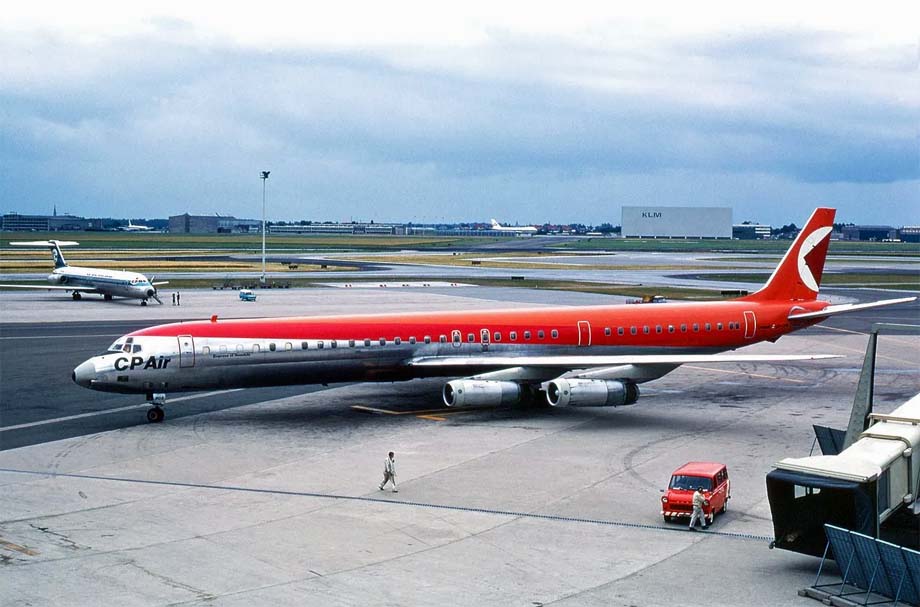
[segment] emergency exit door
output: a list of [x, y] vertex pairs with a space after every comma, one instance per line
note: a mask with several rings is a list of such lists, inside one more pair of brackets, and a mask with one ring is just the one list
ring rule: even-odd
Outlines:
[[180, 367], [193, 367], [195, 362], [195, 351], [193, 337], [190, 335], [183, 335], [177, 337], [179, 345], [179, 349]]
[[577, 325], [578, 329], [578, 346], [585, 347], [591, 345], [591, 329], [589, 321], [578, 321]]
[[755, 336], [756, 330], [756, 320], [755, 315], [753, 311], [744, 311], [745, 329], [745, 339], [751, 339]]

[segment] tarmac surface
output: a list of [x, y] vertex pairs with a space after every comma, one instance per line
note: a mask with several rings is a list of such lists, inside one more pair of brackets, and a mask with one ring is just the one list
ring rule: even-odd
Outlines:
[[[631, 407], [568, 409], [522, 407], [450, 411], [440, 403], [441, 380], [234, 391], [170, 399], [164, 424], [146, 424], [142, 398], [83, 390], [69, 381], [71, 368], [135, 327], [184, 319], [403, 310], [464, 309], [544, 305], [548, 294], [524, 289], [445, 288], [441, 289], [309, 289], [260, 292], [256, 304], [240, 303], [232, 291], [183, 291], [183, 306], [138, 306], [136, 302], [73, 301], [54, 293], [0, 293], [0, 588], [0, 605], [166, 605], [170, 604], [277, 605], [815, 605], [795, 593], [815, 580], [817, 559], [767, 548], [773, 533], [763, 479], [777, 459], [807, 454], [813, 445], [812, 423], [845, 428], [871, 323], [920, 321], [917, 303], [840, 317], [772, 343], [744, 348], [744, 353], [845, 353], [846, 358], [789, 364], [687, 365], [644, 387], [639, 402]], [[690, 460], [716, 460], [729, 465], [733, 497], [710, 531], [695, 533], [661, 520], [659, 498], [672, 470]], [[879, 338], [875, 409], [887, 412], [920, 391], [920, 337], [890, 333]], [[390, 449], [397, 453], [399, 493], [378, 491], [383, 458]], [[575, 305], [618, 301], [601, 295], [553, 292], [553, 305]], [[900, 294], [841, 290], [843, 300], [882, 299]]]

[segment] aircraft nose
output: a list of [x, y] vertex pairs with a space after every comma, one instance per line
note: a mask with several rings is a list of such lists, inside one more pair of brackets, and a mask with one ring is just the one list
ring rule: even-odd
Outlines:
[[90, 383], [94, 379], [96, 372], [95, 366], [92, 360], [87, 360], [76, 367], [71, 375], [74, 382], [83, 387], [90, 387]]

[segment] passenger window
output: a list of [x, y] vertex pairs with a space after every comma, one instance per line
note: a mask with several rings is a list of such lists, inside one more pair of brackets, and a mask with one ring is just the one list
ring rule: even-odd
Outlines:
[[500, 332], [495, 332], [493, 336], [493, 341], [498, 342], [500, 342], [502, 338]]
[[469, 343], [473, 343], [475, 341], [475, 337], [473, 333], [469, 333], [467, 336], [467, 340]]
[[451, 335], [452, 341], [455, 344], [459, 344], [461, 341], [461, 336], [460, 332], [455, 330], [456, 331], [453, 331]]
[[286, 342], [285, 345], [285, 351], [291, 351], [292, 349], [292, 343], [290, 342]]
[[323, 349], [324, 347], [324, 342], [321, 340], [317, 342], [317, 349]]
[[543, 330], [538, 330], [538, 331], [537, 335], [538, 339], [545, 339], [545, 331]]
[[645, 334], [649, 334], [650, 332], [650, 327], [648, 326], [643, 326], [643, 333]]
[[659, 334], [663, 333], [663, 327], [660, 325], [656, 325], [656, 333]]
[[617, 332], [617, 333], [619, 336], [623, 336], [625, 333], [625, 331], [623, 327], [618, 327]]
[[559, 335], [559, 334], [558, 330], [554, 329], [551, 331], [551, 335], [552, 339], [558, 339]]
[[717, 323], [716, 328], [719, 331], [723, 330], [723, 323], [719, 322], [721, 323]]
[[633, 326], [631, 326], [630, 329], [630, 334], [633, 335], [637, 335], [638, 333], [637, 327]]
[[711, 331], [711, 323], [705, 323], [705, 325], [704, 327], [707, 332]]
[[208, 346], [203, 346], [202, 349], [202, 354], [204, 355], [208, 355], [210, 352], [210, 347]]
[[425, 337], [424, 335], [424, 343], [426, 344], [430, 344], [432, 340], [431, 341], [431, 337], [426, 335]]
[[410, 336], [409, 341], [409, 342], [411, 345], [415, 345], [416, 343], [416, 339], [414, 336]]
[[400, 337], [396, 337], [395, 339], [394, 337], [394, 344], [396, 345], [400, 345], [402, 340], [401, 339]]
[[307, 350], [309, 346], [307, 341], [303, 341], [301, 344], [302, 351], [303, 350]]
[[276, 351], [276, 344], [274, 343], [270, 343], [269, 346], [269, 350], [273, 352]]
[[525, 340], [530, 340], [531, 338], [531, 333], [529, 330], [525, 330], [523, 335]]
[[384, 346], [385, 346], [387, 341], [384, 337], [380, 337], [382, 338], [379, 338], [379, 345]]
[[447, 339], [446, 335], [440, 335], [439, 338], [439, 342], [442, 343], [447, 343]]
[[686, 324], [681, 324], [680, 327], [681, 332], [687, 332], [688, 329]]
[[253, 344], [252, 349], [254, 354], [255, 353], [259, 353], [261, 348], [259, 344]]
[[349, 347], [355, 347], [356, 343], [354, 339], [348, 341], [348, 343]]
[[612, 334], [611, 328], [607, 327], [605, 327], [604, 332], [605, 336], [611, 336]]
[[364, 346], [366, 347], [370, 347], [371, 343], [371, 340], [369, 339], [365, 339], [364, 342]]
[[693, 332], [699, 332], [699, 330], [700, 328], [698, 323], [693, 323], [692, 328]]

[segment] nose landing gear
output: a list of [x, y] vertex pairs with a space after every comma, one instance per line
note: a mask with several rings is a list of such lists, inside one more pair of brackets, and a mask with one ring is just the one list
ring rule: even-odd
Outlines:
[[140, 305], [143, 306], [147, 306], [148, 304], [147, 299], [142, 299]]
[[151, 403], [154, 406], [148, 410], [146, 416], [148, 422], [153, 423], [159, 423], [165, 420], [165, 412], [162, 407], [165, 403], [166, 397], [166, 393], [147, 393], [147, 401]]

